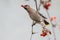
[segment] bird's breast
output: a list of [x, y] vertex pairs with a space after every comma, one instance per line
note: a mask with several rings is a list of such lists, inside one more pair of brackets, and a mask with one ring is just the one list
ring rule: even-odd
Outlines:
[[38, 14], [32, 13], [33, 14], [29, 14], [31, 19], [35, 21], [40, 21], [40, 16]]

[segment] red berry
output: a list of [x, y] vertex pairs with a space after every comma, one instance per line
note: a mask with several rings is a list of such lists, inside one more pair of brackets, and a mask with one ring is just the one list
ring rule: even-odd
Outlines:
[[48, 10], [48, 9], [51, 5], [49, 2], [45, 4], [44, 7], [44, 8]]
[[45, 37], [47, 34], [45, 31], [42, 35], [41, 33], [41, 36]]

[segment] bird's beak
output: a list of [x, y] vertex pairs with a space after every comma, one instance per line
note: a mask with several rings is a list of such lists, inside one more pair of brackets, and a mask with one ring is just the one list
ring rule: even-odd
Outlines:
[[26, 6], [22, 5], [20, 6], [24, 8]]

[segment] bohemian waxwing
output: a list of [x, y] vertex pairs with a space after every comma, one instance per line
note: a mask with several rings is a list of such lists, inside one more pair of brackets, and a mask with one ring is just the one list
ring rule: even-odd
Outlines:
[[38, 12], [37, 14], [37, 11], [33, 9], [28, 5], [21, 5], [21, 7], [23, 7], [28, 13], [30, 17], [33, 21], [34, 23], [33, 22], [32, 26], [36, 24], [37, 23], [39, 23], [44, 22], [46, 26], [47, 25], [50, 23], [48, 22], [44, 19], [48, 19], [45, 17], [40, 13]]

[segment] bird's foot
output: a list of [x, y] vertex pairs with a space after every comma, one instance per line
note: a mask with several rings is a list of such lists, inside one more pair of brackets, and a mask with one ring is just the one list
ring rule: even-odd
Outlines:
[[36, 34], [38, 32], [32, 32], [32, 34]]

